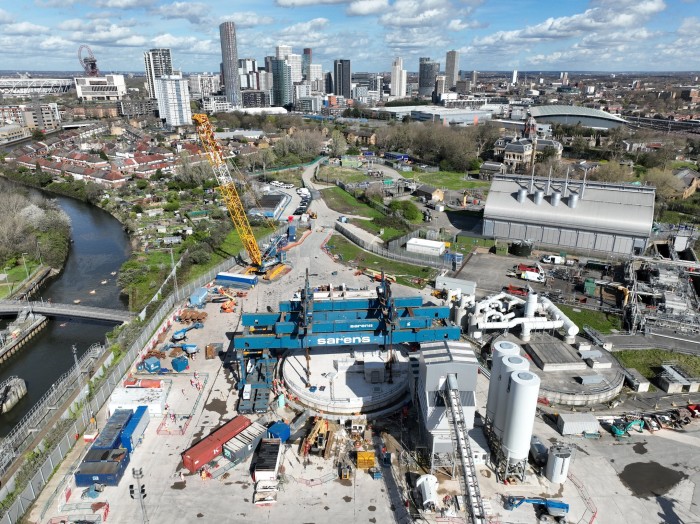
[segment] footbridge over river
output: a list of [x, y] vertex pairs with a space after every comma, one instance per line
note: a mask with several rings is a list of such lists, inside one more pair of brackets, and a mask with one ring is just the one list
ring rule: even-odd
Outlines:
[[34, 312], [49, 317], [83, 318], [108, 321], [118, 323], [122, 323], [127, 322], [133, 318], [132, 314], [125, 310], [112, 309], [99, 307], [85, 306], [74, 304], [67, 304], [38, 301], [0, 300], [0, 316], [16, 315], [24, 308], [29, 307]]

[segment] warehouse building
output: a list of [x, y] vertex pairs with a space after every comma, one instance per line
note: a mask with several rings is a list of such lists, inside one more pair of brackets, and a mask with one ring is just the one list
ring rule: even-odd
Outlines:
[[620, 255], [641, 254], [645, 251], [653, 223], [655, 188], [628, 184], [609, 184], [567, 180], [523, 177], [503, 175], [494, 177], [484, 211], [483, 236], [509, 240], [529, 240], [540, 246], [548, 246], [558, 250], [611, 253]]

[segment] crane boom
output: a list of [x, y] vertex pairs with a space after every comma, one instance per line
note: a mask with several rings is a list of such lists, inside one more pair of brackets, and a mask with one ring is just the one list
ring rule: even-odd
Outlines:
[[258, 268], [262, 267], [263, 257], [247, 217], [245, 209], [236, 189], [234, 180], [223, 157], [220, 147], [215, 138], [213, 130], [206, 114], [194, 114], [193, 117], [198, 135], [202, 143], [219, 185], [218, 189], [221, 193], [236, 230], [246, 251], [250, 257], [253, 264]]

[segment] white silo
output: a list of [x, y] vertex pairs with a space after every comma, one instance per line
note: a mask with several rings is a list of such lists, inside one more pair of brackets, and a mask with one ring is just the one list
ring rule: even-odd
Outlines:
[[466, 310], [458, 305], [455, 305], [454, 312], [454, 320], [455, 324], [463, 330], [463, 324], [464, 320], [463, 320], [466, 313]]
[[[492, 362], [490, 380], [486, 408], [486, 419], [493, 422], [497, 406], [498, 398], [498, 379], [500, 371], [501, 361], [502, 357], [509, 356], [519, 355], [520, 351], [520, 346], [509, 341], [505, 340], [499, 340], [494, 343], [492, 349]], [[470, 323], [471, 323], [473, 316], [470, 316]]]
[[509, 380], [513, 373], [529, 370], [529, 360], [517, 355], [506, 356], [501, 358], [500, 375], [498, 382], [498, 392], [493, 427], [495, 435], [501, 437], [505, 430], [508, 407], [511, 401], [511, 395], [508, 390]]
[[519, 371], [511, 374], [507, 387], [508, 395], [508, 403], [504, 429], [502, 439], [502, 451], [509, 463], [513, 463], [527, 460], [535, 417], [540, 384], [540, 380], [538, 376], [528, 371]]
[[550, 482], [560, 484], [566, 482], [569, 467], [572, 455], [572, 450], [568, 446], [556, 445], [550, 448], [545, 472], [545, 476]]

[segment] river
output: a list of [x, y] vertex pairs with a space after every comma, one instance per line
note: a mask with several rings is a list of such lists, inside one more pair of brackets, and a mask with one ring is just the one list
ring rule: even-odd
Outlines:
[[[56, 278], [44, 286], [33, 298], [37, 300], [50, 300], [57, 303], [71, 303], [75, 300], [80, 300], [82, 305], [127, 309], [127, 298], [120, 296], [115, 274], [131, 252], [129, 240], [120, 223], [106, 212], [83, 202], [64, 197], [45, 194], [48, 198], [55, 198], [71, 220], [73, 241], [63, 272]], [[71, 346], [76, 345], [79, 358], [92, 344], [104, 341], [106, 333], [114, 327], [113, 323], [97, 321], [55, 318], [12, 359], [0, 367], [0, 382], [15, 374], [27, 381], [28, 393], [9, 413], [0, 415], [0, 436], [6, 435], [44, 394], [57, 378], [69, 369], [74, 362]]]

